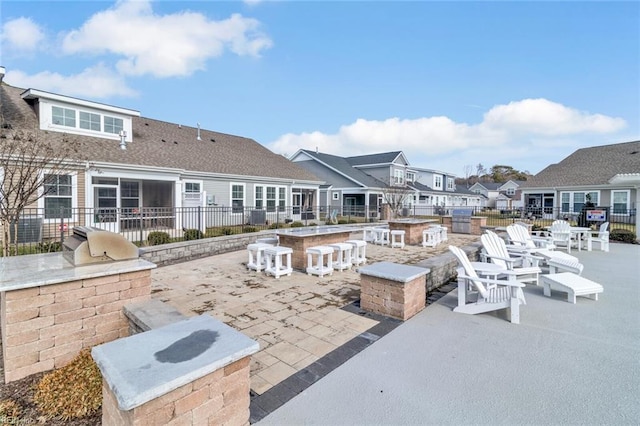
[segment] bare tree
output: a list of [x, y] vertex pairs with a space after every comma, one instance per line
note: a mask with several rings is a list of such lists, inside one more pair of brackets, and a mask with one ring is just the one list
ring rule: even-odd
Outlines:
[[79, 142], [74, 138], [70, 138], [66, 135], [54, 137], [50, 134], [37, 128], [29, 128], [5, 121], [4, 115], [0, 115], [0, 221], [2, 225], [2, 251], [4, 256], [17, 253], [18, 229], [18, 222], [20, 217], [25, 209], [47, 194], [46, 189], [48, 181], [51, 177], [66, 174], [73, 170], [78, 170], [83, 163]]
[[471, 185], [468, 184], [470, 183], [469, 181], [470, 177], [473, 175], [474, 166], [468, 164], [463, 167], [463, 169], [465, 176], [465, 180], [467, 188]]
[[390, 183], [382, 190], [383, 202], [389, 206], [394, 216], [395, 217], [400, 216], [401, 210], [407, 203], [410, 198], [416, 191], [405, 183]]

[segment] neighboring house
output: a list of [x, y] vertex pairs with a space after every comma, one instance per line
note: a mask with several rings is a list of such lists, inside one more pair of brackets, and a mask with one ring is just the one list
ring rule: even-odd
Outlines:
[[579, 149], [558, 163], [550, 165], [521, 186], [527, 211], [537, 213], [546, 218], [557, 218], [578, 214], [589, 197], [595, 205], [609, 207], [612, 221], [637, 223], [636, 210], [640, 202], [640, 141], [605, 145]]
[[500, 210], [513, 210], [523, 208], [522, 191], [519, 189], [524, 181], [510, 180], [504, 183], [488, 182], [476, 182], [468, 189], [475, 193], [484, 195], [486, 198], [486, 203], [484, 207], [494, 208]]
[[309, 150], [299, 150], [290, 159], [328, 183], [320, 189], [320, 205], [330, 210], [341, 209], [343, 214], [378, 216], [379, 208], [384, 202], [384, 195], [398, 190], [406, 195], [405, 207], [411, 210], [412, 214], [427, 215], [437, 213], [445, 206], [480, 206], [482, 197], [465, 190], [456, 188], [454, 175], [433, 170], [413, 167], [409, 163], [403, 152], [397, 151], [350, 157], [341, 157]]
[[[252, 139], [142, 117], [138, 111], [98, 103], [33, 89], [22, 89], [2, 83], [0, 87], [0, 105], [3, 124], [14, 131], [37, 132], [37, 138], [45, 138], [55, 143], [64, 143], [65, 138], [73, 138], [80, 143], [90, 163], [65, 175], [51, 176], [46, 186], [47, 194], [38, 201], [45, 222], [59, 220], [60, 210], [64, 212], [66, 222], [106, 228], [115, 232], [137, 226], [140, 209], [152, 210], [171, 216], [170, 226], [176, 229], [199, 226], [203, 231], [211, 219], [206, 215], [187, 218], [184, 213], [188, 207], [221, 206], [227, 225], [246, 223], [248, 209], [263, 210], [266, 220], [284, 219], [285, 214], [293, 220], [299, 219], [304, 206], [318, 206], [318, 193], [322, 180], [284, 157], [272, 152]], [[78, 217], [79, 211], [73, 208], [93, 208], [84, 219]]]

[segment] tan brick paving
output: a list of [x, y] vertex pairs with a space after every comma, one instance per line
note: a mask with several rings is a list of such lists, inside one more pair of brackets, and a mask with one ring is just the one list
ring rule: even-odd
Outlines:
[[[339, 309], [360, 298], [360, 276], [355, 270], [339, 272], [320, 278], [298, 271], [278, 279], [246, 269], [247, 256], [244, 250], [159, 268], [152, 270], [152, 297], [167, 302], [187, 316], [208, 313], [259, 342], [261, 350], [251, 358], [251, 389], [259, 395], [290, 376], [375, 325], [377, 321]], [[370, 263], [384, 261], [413, 264], [447, 250], [448, 244], [461, 245], [477, 240], [476, 236], [450, 234], [449, 241], [434, 248], [407, 245], [402, 249], [367, 245], [367, 257]], [[358, 232], [353, 238], [361, 238]]]

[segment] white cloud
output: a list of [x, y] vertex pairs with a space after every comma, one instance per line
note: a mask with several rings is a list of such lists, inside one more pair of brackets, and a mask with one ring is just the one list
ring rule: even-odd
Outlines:
[[299, 149], [310, 149], [341, 156], [350, 156], [397, 150], [404, 151], [413, 166], [444, 169], [458, 174], [464, 165], [483, 163], [487, 167], [498, 164], [516, 165], [523, 162], [522, 169], [537, 170], [536, 165], [526, 160], [547, 161], [558, 161], [563, 158], [549, 158], [548, 146], [558, 147], [579, 144], [571, 137], [579, 137], [584, 140], [593, 135], [612, 134], [624, 128], [626, 124], [623, 119], [584, 112], [544, 99], [526, 99], [504, 105], [496, 105], [484, 114], [483, 121], [477, 124], [458, 123], [447, 117], [429, 117], [414, 119], [391, 118], [382, 121], [359, 119], [353, 123], [340, 127], [336, 134], [316, 132], [297, 134], [285, 134], [268, 146], [273, 152], [293, 154]]
[[514, 133], [527, 133], [552, 136], [557, 135], [567, 135], [587, 132], [602, 133], [609, 133], [621, 129], [625, 124], [624, 120], [605, 116], [600, 114], [590, 114], [544, 99], [526, 99], [520, 101], [494, 107], [484, 115], [483, 123], [491, 127], [507, 129]]
[[259, 31], [260, 21], [235, 14], [227, 19], [218, 21], [210, 20], [204, 14], [187, 11], [162, 16], [154, 14], [149, 1], [130, 1], [120, 1], [112, 8], [95, 14], [78, 29], [70, 32], [63, 39], [62, 49], [65, 54], [112, 54], [123, 57], [115, 66], [122, 74], [139, 76], [149, 74], [157, 77], [186, 76], [205, 68], [206, 61], [211, 58], [220, 56], [227, 50], [241, 56], [251, 56], [258, 57], [262, 51], [272, 46], [271, 39]]
[[92, 68], [87, 68], [78, 74], [67, 76], [47, 71], [32, 75], [28, 75], [20, 70], [8, 71], [4, 80], [15, 86], [26, 88], [35, 88], [65, 95], [92, 99], [97, 98], [106, 98], [115, 96], [132, 97], [137, 95], [136, 91], [127, 86], [123, 78], [100, 63]]
[[29, 18], [22, 17], [17, 19], [9, 20], [3, 25], [1, 38], [4, 48], [21, 53], [29, 53], [38, 49], [45, 38], [45, 33], [41, 27]]

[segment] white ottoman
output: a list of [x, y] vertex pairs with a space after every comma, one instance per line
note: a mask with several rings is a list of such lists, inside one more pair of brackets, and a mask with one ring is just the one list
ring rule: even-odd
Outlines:
[[329, 244], [328, 246], [334, 249], [336, 257], [333, 261], [333, 267], [335, 270], [342, 271], [346, 269], [350, 269], [353, 265], [352, 260], [352, 255], [353, 245], [349, 243], [345, 242], [346, 243], [339, 243]]
[[266, 264], [265, 273], [269, 275], [273, 275], [276, 279], [283, 275], [291, 276], [292, 271], [291, 256], [293, 252], [291, 248], [280, 246], [274, 246], [263, 249], [266, 257]]

